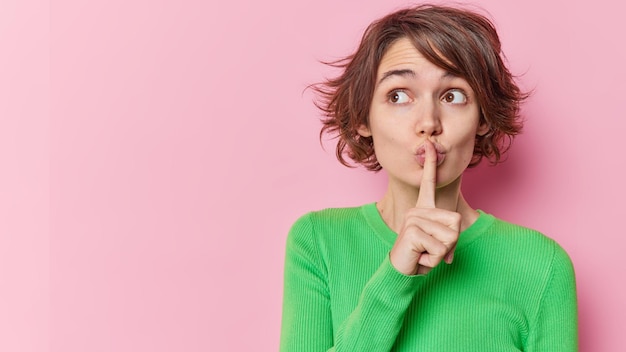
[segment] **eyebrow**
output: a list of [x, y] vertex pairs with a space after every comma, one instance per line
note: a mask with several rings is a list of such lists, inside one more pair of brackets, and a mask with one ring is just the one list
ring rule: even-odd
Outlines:
[[[393, 76], [397, 76], [415, 78], [417, 75], [413, 70], [409, 69], [400, 69], [396, 70], [386, 71], [378, 82], [378, 84], [380, 84], [387, 79]], [[448, 71], [447, 71], [441, 76], [441, 80], [447, 79], [458, 78], [458, 76]]]
[[385, 72], [379, 81], [378, 84], [380, 84], [387, 79], [393, 76], [409, 77], [413, 78], [416, 77], [416, 73], [412, 70], [408, 69], [400, 69], [396, 70], [393, 70]]

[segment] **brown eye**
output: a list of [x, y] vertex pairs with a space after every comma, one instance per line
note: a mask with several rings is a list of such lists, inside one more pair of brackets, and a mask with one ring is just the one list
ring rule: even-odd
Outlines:
[[407, 93], [403, 91], [399, 90], [397, 90], [391, 92], [388, 97], [390, 102], [396, 104], [401, 104], [406, 103], [410, 101], [410, 99]]
[[447, 103], [454, 104], [463, 104], [467, 102], [467, 97], [463, 91], [455, 89], [453, 90], [447, 91], [442, 98], [443, 101]]

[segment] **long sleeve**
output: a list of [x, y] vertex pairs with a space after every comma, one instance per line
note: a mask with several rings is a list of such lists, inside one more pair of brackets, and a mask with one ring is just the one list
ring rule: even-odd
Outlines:
[[285, 258], [283, 304], [280, 351], [324, 351], [333, 346], [333, 333], [330, 300], [326, 278], [326, 271], [312, 237], [313, 228], [308, 215], [299, 219], [293, 226], [287, 238], [286, 254]]
[[540, 351], [565, 351], [569, 352], [578, 350], [577, 297], [574, 270], [570, 259], [564, 250], [555, 244], [555, 249], [552, 264], [534, 322], [529, 333], [527, 347], [527, 351], [531, 352]]
[[390, 351], [402, 326], [405, 312], [411, 301], [422, 276], [406, 276], [396, 271], [386, 257], [369, 280], [362, 291], [356, 308], [335, 331], [333, 327], [327, 269], [319, 250], [313, 226], [308, 216], [303, 216], [292, 228], [288, 236], [286, 253], [281, 342], [281, 351]]

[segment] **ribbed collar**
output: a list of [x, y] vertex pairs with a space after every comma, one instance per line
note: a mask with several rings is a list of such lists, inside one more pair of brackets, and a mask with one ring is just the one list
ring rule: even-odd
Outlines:
[[[397, 236], [395, 232], [388, 227], [382, 218], [376, 206], [376, 203], [371, 203], [361, 206], [361, 212], [369, 225], [383, 241], [390, 246], [393, 246]], [[476, 210], [480, 213], [478, 219], [465, 230], [461, 232], [457, 246], [457, 250], [458, 250], [468, 245], [485, 232], [493, 223], [495, 219], [493, 215], [485, 213], [481, 210]]]

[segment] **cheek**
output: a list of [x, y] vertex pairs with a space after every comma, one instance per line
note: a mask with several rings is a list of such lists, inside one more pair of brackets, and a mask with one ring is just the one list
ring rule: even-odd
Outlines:
[[469, 165], [473, 157], [473, 147], [470, 151], [469, 149], [467, 153], [466, 152], [463, 158], [463, 164], [467, 166], [466, 167]]
[[474, 134], [469, 134], [463, 137], [463, 141], [459, 146], [460, 153], [461, 157], [463, 163], [469, 165], [473, 156], [476, 139]]
[[398, 136], [398, 131], [389, 130], [388, 126], [381, 128], [375, 128], [378, 126], [372, 126], [372, 132], [374, 152], [378, 161], [384, 169], [394, 169], [399, 165], [406, 164], [406, 159], [409, 154], [407, 151], [412, 149], [409, 147], [410, 143], [402, 136]]
[[377, 121], [372, 121], [370, 124], [370, 128], [373, 140], [375, 145], [383, 146], [387, 146], [391, 144], [397, 143], [401, 137], [399, 134], [401, 131], [391, 124], [382, 124]]

